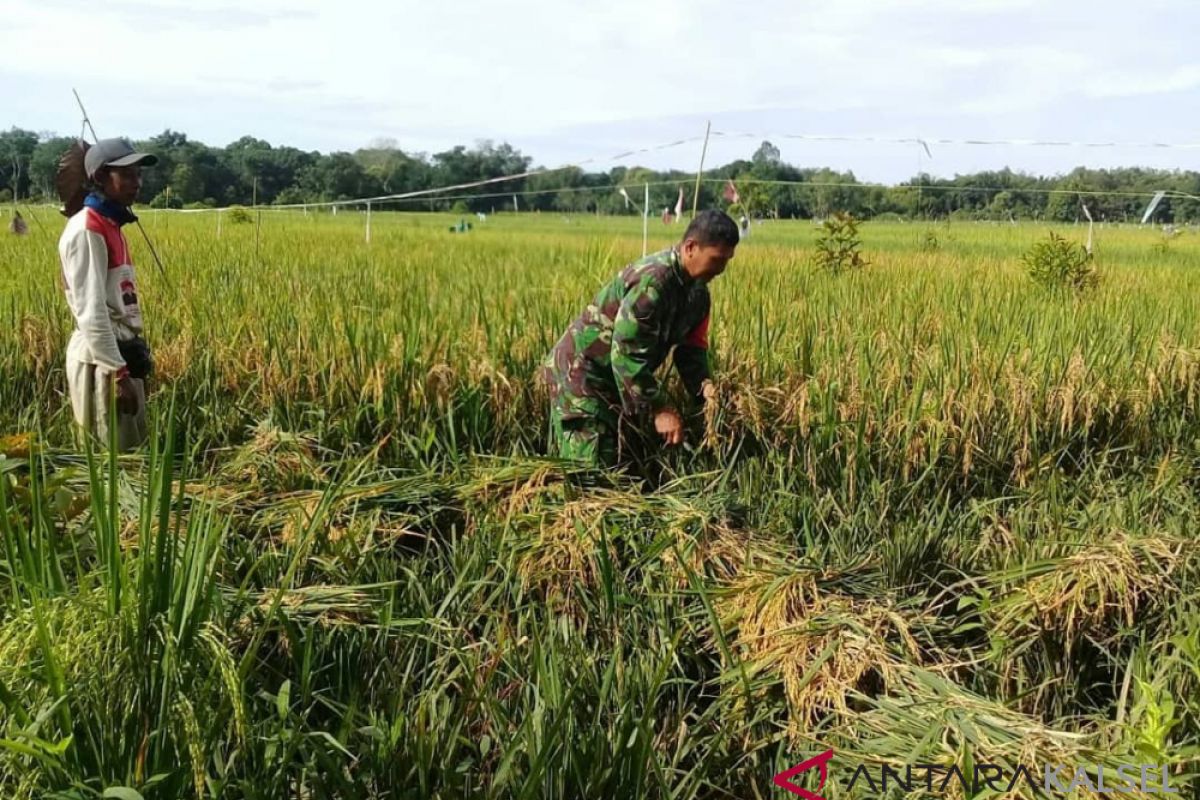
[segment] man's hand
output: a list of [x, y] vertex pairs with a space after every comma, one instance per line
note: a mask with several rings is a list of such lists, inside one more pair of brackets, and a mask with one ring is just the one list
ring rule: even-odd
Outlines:
[[701, 395], [706, 403], [713, 402], [717, 396], [717, 390], [715, 384], [710, 380], [706, 380], [702, 383], [701, 390]]
[[127, 376], [117, 379], [116, 388], [116, 394], [117, 410], [119, 414], [132, 415], [136, 415], [139, 409], [139, 401], [131, 378]]
[[654, 419], [656, 431], [662, 436], [667, 446], [674, 446], [682, 444], [684, 440], [683, 420], [677, 412], [669, 407], [657, 412]]

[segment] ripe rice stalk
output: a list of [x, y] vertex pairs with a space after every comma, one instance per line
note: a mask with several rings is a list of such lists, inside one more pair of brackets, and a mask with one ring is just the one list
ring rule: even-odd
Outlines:
[[1196, 541], [1166, 536], [1134, 536], [1124, 531], [1115, 531], [1067, 556], [1023, 563], [1017, 568], [990, 576], [989, 583], [1002, 593], [992, 608], [990, 626], [1012, 639], [1024, 639], [1035, 631], [1052, 631], [1061, 639], [1067, 654], [1083, 636], [1106, 643], [1125, 626], [1134, 626], [1149, 609], [1169, 605], [1180, 591], [1175, 574], [1200, 551]]
[[796, 742], [803, 739], [805, 730], [824, 715], [849, 716], [857, 712], [850, 704], [854, 691], [887, 692], [900, 678], [902, 671], [912, 664], [949, 663], [933, 646], [918, 644], [921, 627], [911, 615], [886, 600], [860, 599], [837, 592], [837, 576], [811, 571], [784, 573], [754, 572], [738, 577], [717, 603], [723, 625], [737, 628], [733, 641], [753, 678], [782, 686], [789, 712], [789, 734]]

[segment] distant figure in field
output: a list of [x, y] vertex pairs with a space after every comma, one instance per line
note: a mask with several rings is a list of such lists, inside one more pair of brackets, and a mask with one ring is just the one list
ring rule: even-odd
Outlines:
[[750, 219], [743, 213], [740, 218], [740, 233], [743, 238], [750, 235]]
[[8, 227], [11, 234], [22, 236], [27, 234], [28, 228], [26, 223], [19, 211], [14, 210], [14, 215]]
[[137, 152], [123, 139], [103, 139], [88, 149], [83, 161], [90, 189], [82, 209], [71, 216], [60, 239], [59, 248], [67, 300], [77, 326], [67, 347], [66, 369], [69, 392], [75, 420], [86, 434], [95, 435], [105, 446], [108, 441], [111, 398], [116, 397], [116, 446], [121, 452], [138, 447], [147, 437], [144, 381], [152, 369], [151, 353], [142, 336], [143, 324], [135, 275], [127, 242], [121, 227], [138, 219], [130, 210], [142, 186], [141, 167], [157, 164], [156, 156]]
[[551, 392], [551, 438], [559, 456], [598, 466], [612, 466], [629, 456], [630, 444], [643, 438], [651, 425], [669, 447], [684, 442], [683, 419], [668, 403], [654, 373], [670, 353], [689, 394], [701, 404], [713, 398], [707, 353], [710, 306], [708, 283], [722, 273], [734, 255], [739, 239], [736, 223], [722, 211], [707, 210], [694, 217], [678, 244], [627, 266], [600, 291], [568, 328], [543, 363], [543, 376]]

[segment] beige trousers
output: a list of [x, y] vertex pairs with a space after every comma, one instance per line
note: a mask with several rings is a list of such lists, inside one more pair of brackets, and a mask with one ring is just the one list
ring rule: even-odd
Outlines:
[[[95, 436], [102, 447], [107, 447], [109, 440], [109, 421], [110, 403], [115, 403], [115, 384], [111, 373], [95, 365], [81, 361], [68, 350], [66, 368], [69, 393], [76, 423], [82, 430]], [[144, 382], [140, 379], [131, 379], [138, 402], [138, 412], [133, 414], [116, 413], [116, 444], [119, 452], [134, 450], [147, 439], [147, 427]]]

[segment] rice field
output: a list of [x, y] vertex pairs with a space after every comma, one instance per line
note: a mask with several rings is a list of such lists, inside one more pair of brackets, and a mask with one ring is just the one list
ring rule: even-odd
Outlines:
[[[772, 776], [833, 748], [824, 798], [992, 795], [988, 787], [848, 788], [854, 770], [913, 765], [1160, 765], [1183, 798], [1200, 796], [1192, 777], [1200, 750], [1200, 236], [1133, 227], [1096, 227], [1097, 287], [1081, 295], [1047, 292], [1028, 279], [1020, 257], [1051, 228], [968, 223], [864, 223], [865, 270], [832, 276], [813, 266], [814, 223], [793, 220], [757, 225], [713, 290], [712, 359], [720, 400], [689, 420], [688, 444], [635, 472], [591, 473], [546, 458], [547, 395], [534, 379], [537, 363], [598, 286], [642, 250], [641, 220], [532, 214], [491, 216], [466, 233], [448, 233], [458, 217], [376, 212], [367, 243], [364, 214], [261, 213], [261, 223], [147, 211], [142, 218], [167, 266], [161, 277], [136, 231], [129, 232], [158, 373], [151, 386], [152, 446], [118, 460], [74, 446], [62, 359], [71, 327], [54, 250], [62, 220], [47, 208], [34, 214], [28, 237], [0, 236], [0, 695], [0, 798], [788, 797]], [[651, 220], [649, 248], [665, 248], [682, 229]], [[1057, 226], [1054, 231], [1082, 243], [1087, 228]]]

